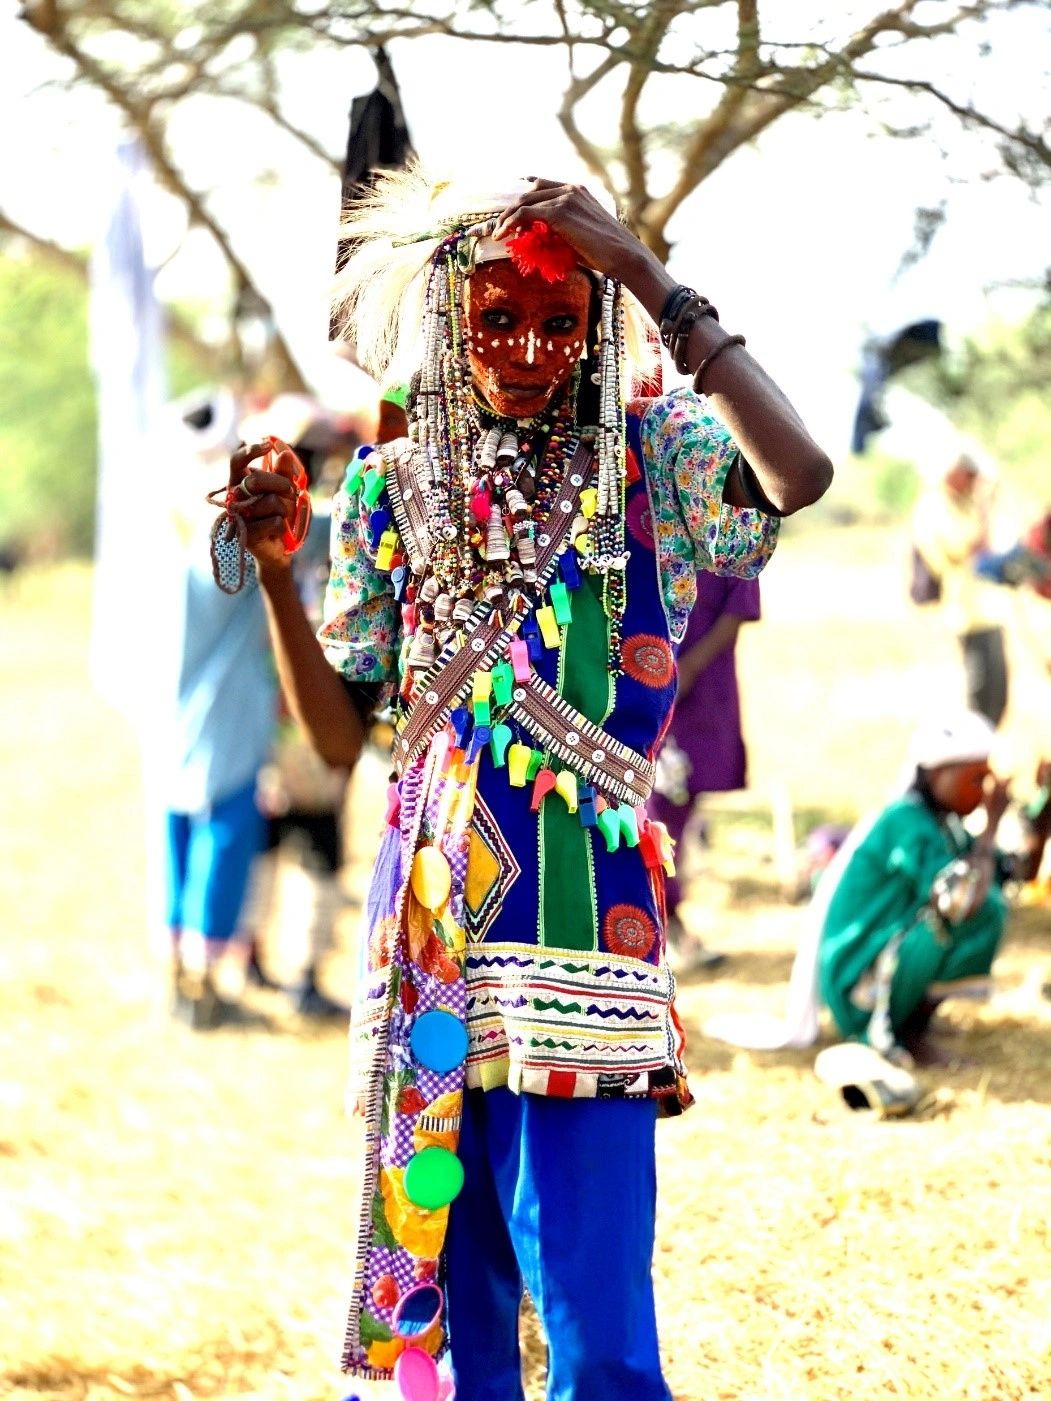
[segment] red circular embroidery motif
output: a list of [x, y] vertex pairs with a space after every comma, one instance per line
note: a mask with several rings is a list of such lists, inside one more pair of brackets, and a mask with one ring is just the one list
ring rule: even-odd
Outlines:
[[626, 957], [645, 958], [653, 947], [657, 936], [656, 927], [647, 913], [639, 907], [624, 902], [612, 906], [607, 913], [603, 925], [603, 937], [608, 952]]
[[624, 640], [622, 647], [622, 663], [625, 671], [632, 679], [655, 689], [663, 689], [672, 682], [674, 675], [674, 661], [671, 649], [666, 640], [658, 636], [649, 634], [638, 634]]

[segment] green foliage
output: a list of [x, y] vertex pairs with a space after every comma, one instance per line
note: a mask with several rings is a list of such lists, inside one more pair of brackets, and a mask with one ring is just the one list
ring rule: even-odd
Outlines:
[[[36, 544], [50, 553], [88, 555], [93, 546], [97, 460], [97, 423], [94, 385], [89, 363], [88, 292], [84, 277], [41, 256], [0, 254], [0, 384], [0, 457], [6, 472], [3, 515], [0, 519], [0, 543]], [[203, 349], [199, 357], [182, 344], [170, 350], [168, 372], [173, 397], [209, 379]]]
[[87, 291], [73, 271], [60, 270], [34, 257], [0, 256], [0, 322], [6, 330], [0, 341], [0, 456], [6, 472], [5, 505], [0, 535], [7, 540], [26, 541], [44, 537], [59, 549], [88, 552], [93, 538], [96, 425], [94, 393], [87, 357]]

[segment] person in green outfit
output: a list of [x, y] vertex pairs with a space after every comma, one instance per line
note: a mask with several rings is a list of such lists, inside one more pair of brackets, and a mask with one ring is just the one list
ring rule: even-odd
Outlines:
[[[995, 833], [1009, 800], [1008, 784], [993, 775], [988, 764], [995, 730], [983, 716], [967, 711], [955, 720], [935, 724], [917, 734], [910, 757], [914, 768], [907, 792], [893, 801], [854, 839], [827, 907], [820, 934], [819, 981], [821, 996], [844, 1036], [866, 1041], [890, 1059], [930, 1059], [931, 1050], [923, 1035], [938, 1003], [968, 982], [988, 977], [1005, 929], [1007, 906], [1002, 887], [1007, 879], [1030, 880], [1038, 869], [1051, 825], [1051, 805], [1046, 790], [1051, 764], [1040, 765], [1041, 795], [1028, 812], [1028, 835], [1023, 851], [1009, 856], [995, 847]], [[961, 820], [983, 805], [987, 821], [980, 837], [971, 837]]]

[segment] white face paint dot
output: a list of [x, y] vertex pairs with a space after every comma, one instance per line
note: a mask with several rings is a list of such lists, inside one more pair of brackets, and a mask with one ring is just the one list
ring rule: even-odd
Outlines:
[[546, 346], [547, 351], [550, 352], [554, 349], [552, 341], [548, 340]]
[[508, 338], [506, 343], [509, 347], [513, 347], [514, 343], [514, 338]]
[[500, 343], [498, 339], [491, 339], [490, 344], [493, 348], [497, 348]]
[[563, 347], [564, 356], [569, 357], [571, 353], [570, 347]]

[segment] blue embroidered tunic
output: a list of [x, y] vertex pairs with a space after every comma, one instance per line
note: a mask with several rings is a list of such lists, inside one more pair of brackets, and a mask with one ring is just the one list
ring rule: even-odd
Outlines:
[[[449, 991], [444, 1003], [465, 1018], [469, 1035], [465, 1084], [567, 1096], [647, 1095], [688, 1103], [673, 1009], [674, 980], [665, 959], [663, 871], [639, 846], [609, 849], [598, 829], [587, 826], [553, 793], [536, 813], [530, 810], [530, 786], [514, 787], [483, 751], [469, 823], [459, 854], [466, 950], [461, 981], [443, 967], [441, 951], [416, 958]], [[588, 719], [641, 755], [654, 757], [668, 724], [676, 690], [676, 651], [695, 597], [698, 570], [749, 578], [762, 570], [776, 543], [778, 519], [722, 502], [724, 482], [737, 449], [725, 428], [691, 390], [679, 390], [656, 400], [628, 405], [627, 601], [622, 630], [622, 675], [611, 677], [607, 662], [608, 630], [596, 578], [587, 574], [572, 595], [573, 620], [534, 666], [543, 679]], [[340, 493], [335, 507], [331, 574], [320, 637], [330, 663], [349, 680], [400, 684], [408, 645], [388, 574], [379, 571], [355, 501]], [[396, 1016], [418, 1011], [418, 992], [399, 977], [392, 991], [387, 965], [401, 917], [414, 844], [426, 821], [426, 755], [402, 781], [399, 823], [385, 829], [368, 900], [369, 939], [352, 1035], [356, 1090], [364, 1097], [387, 1042], [384, 1020], [393, 1004]], [[422, 1085], [424, 1099], [442, 1087]], [[515, 737], [541, 745], [529, 732]]]

